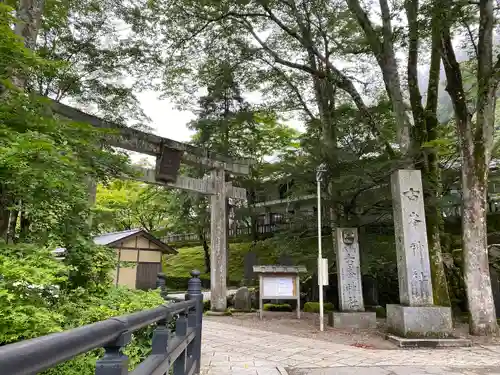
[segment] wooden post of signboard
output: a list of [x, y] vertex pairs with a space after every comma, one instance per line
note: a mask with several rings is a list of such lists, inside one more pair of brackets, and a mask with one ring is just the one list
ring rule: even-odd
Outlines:
[[[259, 316], [261, 320], [263, 317], [263, 300], [262, 296], [263, 290], [263, 275], [261, 274], [259, 274]], [[255, 271], [255, 266], [254, 269]]]
[[259, 316], [261, 320], [263, 317], [263, 300], [297, 300], [297, 319], [300, 319], [300, 280], [299, 273], [306, 273], [306, 268], [302, 266], [297, 267], [273, 265], [264, 265], [262, 266], [254, 266], [253, 271], [259, 275]]
[[299, 279], [298, 273], [295, 279], [297, 295], [297, 319], [300, 319], [300, 302], [301, 304], [300, 295], [300, 281], [299, 283], [300, 277]]

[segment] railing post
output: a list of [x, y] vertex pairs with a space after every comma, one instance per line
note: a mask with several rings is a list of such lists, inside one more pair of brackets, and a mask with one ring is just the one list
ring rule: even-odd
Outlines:
[[[164, 316], [166, 318], [159, 321], [153, 335], [152, 342], [152, 354], [166, 354], [167, 348], [168, 340], [170, 336], [170, 332], [168, 328], [168, 316]], [[165, 286], [165, 273], [158, 273], [157, 278], [157, 287], [160, 288], [160, 294], [166, 302], [167, 292]]]
[[188, 300], [197, 300], [196, 308], [194, 317], [189, 317], [196, 320], [190, 323], [196, 327], [196, 333], [191, 354], [196, 362], [196, 369], [195, 373], [199, 374], [201, 367], [202, 324], [203, 312], [203, 294], [201, 288], [200, 271], [194, 269], [191, 273], [192, 278], [188, 281], [188, 290], [185, 299]]
[[104, 346], [105, 352], [104, 357], [96, 362], [95, 375], [124, 375], [128, 374], [128, 357], [121, 352], [122, 348], [130, 342], [131, 338], [131, 333], [125, 332], [115, 341]]
[[166, 301], [167, 294], [166, 283], [166, 276], [165, 274], [160, 272], [160, 273], [157, 274], [156, 287], [160, 289], [160, 296]]
[[[187, 362], [187, 352], [186, 350], [174, 361], [173, 368], [173, 375], [185, 375]], [[187, 332], [187, 326], [186, 312], [182, 312], [179, 316], [176, 322], [176, 336], [181, 337], [186, 336]]]

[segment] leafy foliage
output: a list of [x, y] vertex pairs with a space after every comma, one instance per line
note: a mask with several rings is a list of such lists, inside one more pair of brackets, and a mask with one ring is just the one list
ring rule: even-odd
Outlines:
[[173, 199], [175, 193], [162, 187], [149, 185], [135, 181], [123, 180], [114, 180], [105, 185], [99, 185], [97, 188], [96, 200], [94, 223], [94, 232], [101, 233], [126, 230], [140, 227], [152, 232], [159, 230], [173, 224], [169, 217]]
[[[110, 288], [110, 284], [102, 280], [93, 280], [91, 275], [85, 275], [83, 271], [65, 265], [54, 257], [50, 250], [33, 245], [0, 245], [0, 316], [5, 323], [0, 330], [0, 344], [5, 344], [77, 327], [120, 315], [158, 306], [164, 302], [157, 291], [147, 292], [122, 288]], [[66, 362], [46, 374], [60, 374], [94, 374], [95, 362], [99, 355], [99, 351], [95, 351]], [[149, 353], [152, 327], [136, 332], [126, 352], [130, 357], [131, 369]], [[73, 279], [80, 280], [86, 277], [99, 283], [99, 290], [85, 289], [81, 286], [75, 286]], [[106, 259], [109, 263], [112, 258], [108, 253], [94, 254], [86, 252], [86, 256], [95, 262]], [[110, 273], [110, 268], [102, 266], [100, 271]], [[76, 270], [78, 277], [72, 275]], [[84, 260], [78, 264], [85, 264]]]
[[[103, 133], [88, 125], [65, 121], [52, 116], [45, 101], [33, 93], [25, 93], [12, 84], [12, 72], [29, 76], [34, 72], [54, 71], [63, 68], [59, 62], [54, 63], [40, 58], [24, 47], [21, 40], [15, 36], [9, 26], [13, 21], [9, 14], [10, 9], [1, 3], [1, 18], [6, 38], [2, 38], [0, 48], [3, 54], [11, 56], [16, 60], [1, 60], [6, 64], [0, 71], [4, 72], [0, 79], [7, 90], [0, 101], [0, 174], [2, 181], [0, 188], [0, 234], [4, 237], [9, 230], [10, 239], [41, 243], [49, 241], [68, 243], [78, 233], [82, 235], [87, 232], [88, 202], [85, 178], [91, 176], [97, 179], [105, 179], [111, 175], [115, 175], [125, 170], [125, 157], [101, 142]], [[8, 219], [10, 215], [12, 224], [9, 229]], [[18, 216], [21, 224], [16, 226]]]
[[[12, 26], [16, 21], [12, 16], [13, 9], [0, 3], [0, 121], [0, 235], [8, 239], [9, 243], [0, 242], [0, 317], [4, 323], [0, 329], [0, 345], [14, 342], [91, 323], [114, 316], [158, 305], [163, 301], [157, 293], [111, 288], [110, 272], [115, 266], [114, 251], [93, 244], [90, 239], [88, 187], [86, 181], [89, 177], [102, 182], [128, 171], [126, 157], [103, 142], [104, 133], [86, 124], [80, 124], [58, 118], [52, 114], [47, 103], [34, 88], [35, 84], [62, 84], [61, 78], [66, 75], [71, 64], [49, 54], [61, 47], [53, 33], [44, 34], [45, 42], [54, 42], [50, 51], [36, 53], [24, 47], [23, 40], [14, 34]], [[47, 373], [54, 374], [92, 374], [97, 352], [93, 352], [68, 362]], [[44, 27], [60, 27], [56, 21], [69, 20], [76, 9], [68, 10], [65, 5], [48, 1], [47, 6], [52, 12], [44, 20]], [[136, 334], [129, 349], [133, 366], [144, 356], [149, 347], [150, 330]], [[51, 251], [57, 246], [65, 246], [67, 253], [64, 261], [56, 260]], [[19, 77], [25, 78], [28, 84], [18, 87]], [[43, 81], [50, 78], [53, 82]]]
[[1, 243], [0, 260], [0, 317], [4, 323], [0, 329], [0, 342], [4, 344], [31, 338], [61, 330], [65, 319], [64, 315], [56, 311], [57, 297], [60, 292], [57, 286], [67, 280], [69, 268], [57, 261], [51, 254], [49, 250], [30, 245], [7, 246]]
[[[304, 305], [303, 311], [306, 312], [315, 313], [319, 313], [320, 311], [320, 307], [319, 302], [306, 302]], [[334, 311], [334, 307], [333, 303], [329, 302], [325, 303], [323, 307], [325, 312], [327, 312]]]

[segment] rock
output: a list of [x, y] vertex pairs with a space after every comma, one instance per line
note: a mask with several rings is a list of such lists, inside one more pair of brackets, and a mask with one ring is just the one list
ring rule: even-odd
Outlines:
[[229, 307], [233, 307], [234, 301], [234, 295], [232, 294], [227, 296], [227, 306]]
[[237, 310], [247, 311], [251, 310], [251, 301], [249, 289], [246, 287], [240, 287], [236, 292], [234, 296], [234, 308]]
[[259, 300], [260, 294], [258, 289], [255, 288], [250, 291], [250, 298], [251, 308], [255, 309], [259, 309]]

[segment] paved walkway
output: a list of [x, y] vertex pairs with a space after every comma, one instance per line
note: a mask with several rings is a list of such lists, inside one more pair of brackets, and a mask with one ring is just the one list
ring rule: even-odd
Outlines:
[[202, 375], [272, 375], [287, 374], [284, 369], [289, 367], [289, 375], [379, 375], [466, 374], [500, 374], [500, 346], [488, 346], [468, 348], [405, 350], [381, 350], [357, 348], [351, 346], [257, 330], [206, 320], [204, 324], [202, 354]]

